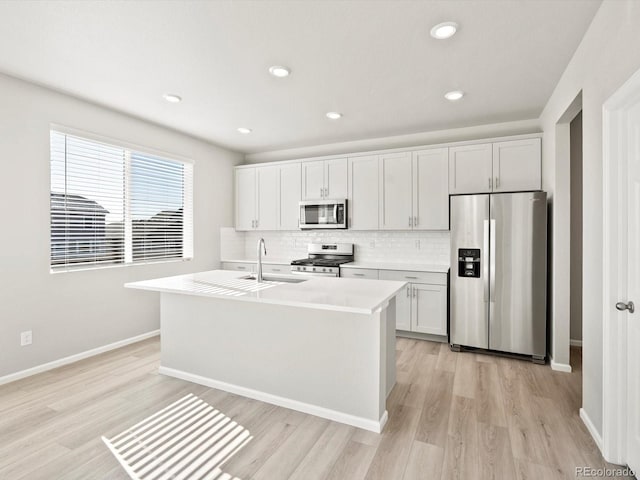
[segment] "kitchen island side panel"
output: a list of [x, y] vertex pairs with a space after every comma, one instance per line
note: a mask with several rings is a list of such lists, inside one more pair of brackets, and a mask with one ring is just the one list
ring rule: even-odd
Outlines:
[[182, 372], [217, 384], [243, 388], [377, 423], [385, 416], [385, 404], [390, 381], [395, 382], [395, 370], [388, 372], [392, 356], [395, 363], [395, 338], [392, 343], [387, 337], [392, 328], [387, 323], [395, 320], [384, 309], [369, 315], [365, 314], [236, 301], [201, 296], [161, 293], [161, 373]]

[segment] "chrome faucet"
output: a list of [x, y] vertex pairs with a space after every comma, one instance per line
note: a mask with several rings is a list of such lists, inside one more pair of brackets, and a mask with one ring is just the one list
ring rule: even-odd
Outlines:
[[263, 282], [262, 265], [262, 251], [264, 248], [264, 254], [267, 254], [265, 242], [263, 238], [260, 238], [258, 242], [257, 249], [257, 273], [256, 278], [257, 282]]

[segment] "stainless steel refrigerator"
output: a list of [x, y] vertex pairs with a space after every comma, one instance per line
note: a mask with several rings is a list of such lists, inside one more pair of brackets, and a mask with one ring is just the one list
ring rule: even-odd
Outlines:
[[546, 271], [547, 219], [546, 192], [520, 192], [513, 193], [474, 195], [458, 195], [450, 197], [451, 260], [450, 301], [450, 343], [454, 349], [465, 346], [518, 354], [530, 355], [535, 362], [544, 362], [546, 351]]

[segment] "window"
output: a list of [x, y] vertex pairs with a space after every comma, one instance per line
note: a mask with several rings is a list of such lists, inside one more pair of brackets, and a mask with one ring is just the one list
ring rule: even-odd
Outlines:
[[192, 257], [192, 197], [193, 167], [191, 163], [174, 160], [56, 131], [51, 131], [51, 186], [50, 199], [51, 237], [51, 270], [64, 270], [75, 267], [96, 267], [105, 265], [139, 263]]

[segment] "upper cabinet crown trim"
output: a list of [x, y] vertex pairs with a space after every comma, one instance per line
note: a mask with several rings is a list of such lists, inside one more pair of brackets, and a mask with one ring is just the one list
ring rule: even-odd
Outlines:
[[337, 159], [348, 157], [353, 158], [363, 156], [409, 152], [420, 150], [425, 150], [437, 148], [452, 147], [488, 143], [496, 143], [506, 141], [522, 140], [534, 138], [544, 138], [542, 133], [527, 134], [504, 136], [452, 142], [445, 142], [433, 144], [419, 145], [395, 148], [391, 149], [382, 149], [367, 151], [343, 152], [339, 154], [298, 158], [286, 160], [271, 161], [248, 163], [236, 166], [235, 169], [250, 168], [262, 165], [270, 165], [285, 164], [299, 162], [315, 161]]

